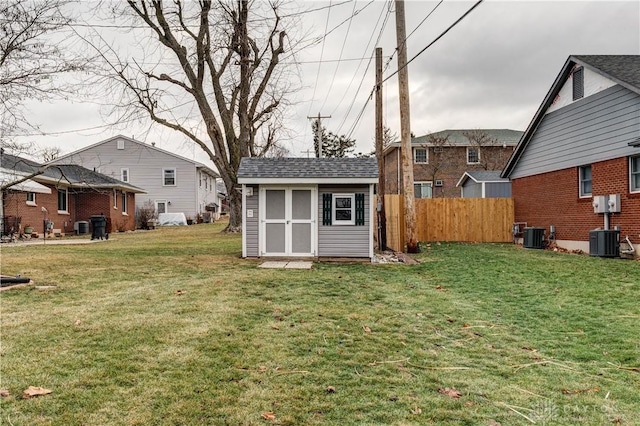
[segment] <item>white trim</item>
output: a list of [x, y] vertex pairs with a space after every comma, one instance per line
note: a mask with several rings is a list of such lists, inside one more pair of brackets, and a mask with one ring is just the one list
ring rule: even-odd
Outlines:
[[169, 206], [168, 200], [164, 199], [156, 199], [158, 200], [154, 200], [154, 204], [155, 210], [157, 214], [161, 214], [158, 211], [158, 205], [159, 203], [163, 203], [165, 206], [165, 212], [163, 213], [168, 213], [168, 204]]
[[378, 178], [360, 178], [338, 177], [315, 178], [293, 177], [280, 178], [268, 177], [263, 178], [249, 177], [238, 178], [238, 183], [241, 184], [276, 185], [293, 185], [302, 184], [306, 185], [329, 184], [339, 184], [343, 185], [356, 184], [372, 184], [378, 182]]
[[[121, 168], [120, 173], [120, 179], [122, 182], [129, 183], [130, 181], [130, 174], [128, 166], [127, 168]], [[126, 181], [124, 178], [124, 172], [126, 172]]]
[[[433, 182], [431, 181], [414, 181], [413, 192], [414, 190], [414, 196], [415, 198], [424, 199], [432, 199], [433, 197], [433, 187], [434, 189]], [[420, 197], [415, 197], [415, 185], [417, 184], [421, 185], [424, 184], [430, 184], [431, 192], [431, 197], [426, 198]]]
[[[342, 226], [355, 225], [355, 193], [334, 193], [332, 197], [332, 204], [331, 208], [332, 220], [332, 226]], [[337, 198], [347, 198], [351, 199], [351, 208], [350, 206], [351, 214], [351, 220], [348, 221], [344, 220], [336, 220], [336, 202]], [[339, 210], [346, 210], [344, 207]]]
[[486, 182], [481, 182], [481, 198], [486, 198]]
[[[163, 167], [162, 170], [162, 186], [165, 187], [177, 187], [177, 169], [174, 167]], [[174, 183], [172, 184], [166, 184], [165, 175], [166, 170], [167, 171], [173, 171], [174, 179]]]
[[65, 205], [66, 209], [64, 210], [57, 209], [58, 214], [68, 214], [69, 212], [69, 193], [68, 188], [56, 188], [57, 196], [57, 207], [59, 207], [60, 196], [60, 192], [61, 190], [65, 192]]
[[[419, 147], [413, 147], [413, 163], [416, 164], [429, 164], [429, 151], [427, 147], [423, 147], [417, 146]], [[417, 150], [424, 150], [426, 153], [426, 161], [422, 162], [423, 161], [418, 162], [416, 158], [416, 154]]]
[[[37, 206], [36, 197], [36, 192], [30, 191], [26, 191], [26, 205], [31, 206]], [[29, 194], [31, 194], [33, 195], [33, 199], [31, 200], [29, 200]]]
[[[468, 165], [479, 164], [481, 160], [481, 152], [480, 147], [471, 146], [467, 146], [466, 151], [466, 161]], [[474, 162], [470, 162], [469, 159], [469, 149], [476, 149], [477, 151], [477, 157], [478, 161]]]
[[370, 185], [369, 188], [370, 212], [369, 223], [368, 222], [369, 230], [369, 256], [373, 261], [374, 255], [374, 232], [377, 231], [374, 227], [375, 219], [375, 215], [377, 210], [376, 206], [376, 202], [374, 192], [374, 185]]
[[244, 183], [242, 186], [242, 257], [245, 258], [247, 257], [247, 243], [246, 239], [247, 237], [246, 208], [247, 204], [246, 203], [247, 192], [247, 188]]

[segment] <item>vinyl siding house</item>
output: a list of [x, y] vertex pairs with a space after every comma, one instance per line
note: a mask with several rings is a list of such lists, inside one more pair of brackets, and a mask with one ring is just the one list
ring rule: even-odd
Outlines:
[[[461, 176], [467, 171], [502, 170], [522, 135], [521, 131], [506, 129], [456, 129], [442, 131], [412, 138], [411, 142], [412, 150], [414, 181], [414, 194], [416, 198], [460, 198], [460, 189], [456, 186]], [[386, 194], [402, 194], [402, 157], [399, 143], [392, 143], [383, 150]]]
[[148, 144], [125, 136], [120, 135], [105, 140], [63, 156], [53, 161], [54, 164], [69, 163], [78, 164], [144, 189], [147, 194], [143, 197], [136, 197], [136, 208], [142, 207], [147, 203], [151, 202], [157, 213], [184, 213], [187, 218], [195, 218], [198, 214], [206, 215], [212, 207], [217, 206], [213, 219], [218, 219], [221, 204], [216, 187], [216, 181], [219, 175], [210, 168], [202, 164], [159, 148], [152, 144]]
[[243, 224], [242, 257], [292, 257], [321, 258], [330, 257], [373, 258], [374, 185], [378, 180], [377, 158], [243, 158], [238, 173], [238, 183], [242, 184], [243, 206]]
[[40, 173], [19, 184], [10, 186], [2, 191], [3, 234], [13, 227], [15, 232], [21, 233], [26, 225], [30, 225], [38, 233], [44, 232], [44, 219], [53, 222], [52, 229], [58, 229], [62, 233], [73, 233], [76, 229], [76, 222], [90, 222], [91, 216], [104, 214], [107, 220], [107, 232], [135, 230], [135, 198], [137, 194], [144, 194], [143, 190], [132, 185], [74, 164], [61, 164], [49, 167], [24, 158], [2, 153], [0, 173], [2, 177], [3, 185], [18, 181], [40, 171]]
[[462, 198], [511, 198], [511, 182], [506, 178], [500, 177], [501, 171], [470, 171], [463, 174], [456, 186], [460, 188]]
[[[528, 226], [545, 228], [548, 236], [551, 226], [555, 227], [556, 243], [563, 248], [590, 251], [590, 231], [599, 228], [619, 228], [621, 237], [629, 236], [637, 251], [640, 240], [640, 125], [640, 55], [576, 55], [568, 58], [547, 94], [502, 173], [502, 177], [511, 179], [516, 222], [526, 222]], [[607, 213], [595, 213], [594, 201], [602, 208], [609, 203], [599, 201], [600, 195], [620, 202]]]

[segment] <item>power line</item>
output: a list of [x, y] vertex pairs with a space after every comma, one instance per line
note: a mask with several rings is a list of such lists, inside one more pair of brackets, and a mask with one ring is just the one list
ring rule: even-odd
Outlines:
[[421, 50], [406, 63], [404, 67], [400, 68], [390, 75], [383, 80], [382, 83], [386, 82], [388, 80], [392, 77], [396, 75], [401, 69], [407, 66], [414, 60], [423, 53], [430, 47], [438, 41], [454, 27], [458, 24], [472, 12], [475, 8], [481, 4], [485, 0], [478, 0], [472, 7], [459, 18], [437, 37], [430, 43]]
[[320, 55], [320, 63], [318, 66], [314, 87], [311, 105], [310, 103], [308, 115], [310, 114], [311, 109], [313, 105], [313, 99], [315, 99], [316, 92], [318, 84], [322, 62], [324, 51], [325, 44], [329, 22], [330, 16], [330, 10], [328, 11], [325, 27], [325, 35], [322, 40], [322, 45]]

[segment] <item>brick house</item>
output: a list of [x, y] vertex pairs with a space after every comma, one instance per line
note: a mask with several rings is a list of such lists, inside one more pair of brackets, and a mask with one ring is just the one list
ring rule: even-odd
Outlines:
[[[460, 129], [456, 130], [446, 130], [412, 138], [411, 144], [412, 150], [415, 198], [456, 198], [461, 196], [461, 191], [456, 185], [463, 174], [468, 171], [502, 170], [524, 132], [506, 129]], [[402, 161], [400, 143], [396, 142], [388, 145], [383, 152], [384, 160], [385, 194], [402, 194]]]
[[[547, 94], [501, 175], [512, 179], [512, 190], [515, 206], [515, 220], [531, 226], [544, 228], [549, 236], [550, 226], [555, 226], [555, 240], [560, 247], [590, 251], [590, 230], [619, 227], [621, 238], [628, 236], [636, 246], [640, 241], [640, 135], [640, 55], [581, 55], [568, 58]], [[594, 199], [612, 194], [620, 197], [619, 213], [595, 213]]]
[[10, 226], [18, 221], [15, 231], [20, 232], [29, 224], [38, 233], [44, 232], [44, 219], [53, 222], [53, 229], [60, 229], [62, 233], [73, 233], [77, 221], [90, 221], [91, 216], [103, 214], [107, 217], [107, 232], [130, 230], [135, 230], [135, 195], [145, 192], [139, 188], [77, 165], [69, 164], [46, 166], [33, 161], [2, 152], [0, 165], [2, 173], [3, 186], [41, 171], [43, 171], [18, 185], [12, 185], [2, 191], [2, 211], [3, 225]]

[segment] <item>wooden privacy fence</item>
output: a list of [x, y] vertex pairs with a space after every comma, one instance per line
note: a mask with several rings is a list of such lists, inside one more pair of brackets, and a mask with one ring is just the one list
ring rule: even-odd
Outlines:
[[[416, 217], [416, 233], [418, 241], [450, 241], [473, 242], [513, 242], [512, 228], [514, 221], [514, 203], [512, 198], [438, 198], [434, 199], [415, 199]], [[387, 247], [399, 251], [404, 250], [404, 201], [401, 195], [385, 195], [385, 207], [387, 226]]]

